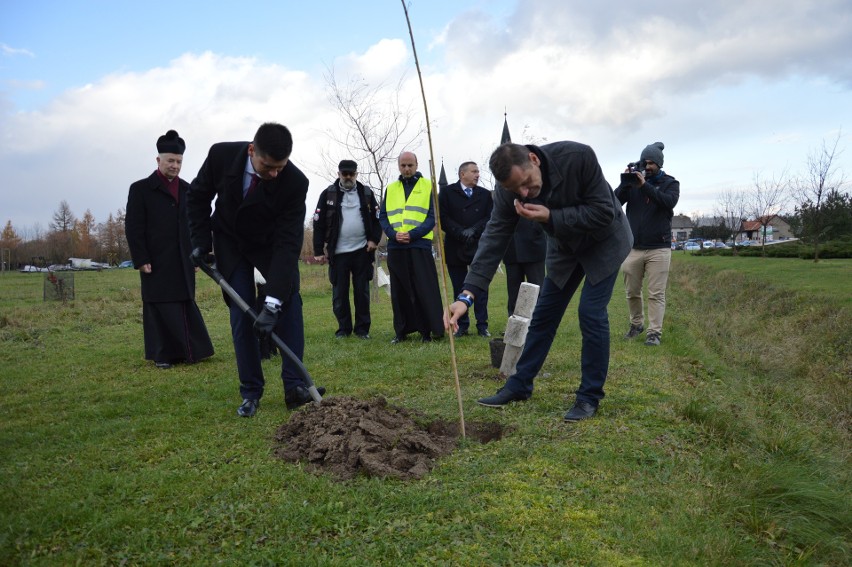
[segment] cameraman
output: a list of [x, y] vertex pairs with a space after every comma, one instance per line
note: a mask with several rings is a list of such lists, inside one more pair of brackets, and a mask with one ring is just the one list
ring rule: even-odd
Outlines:
[[642, 287], [646, 273], [648, 278], [648, 325], [645, 346], [659, 346], [666, 303], [665, 294], [671, 258], [671, 223], [675, 206], [679, 198], [679, 181], [662, 171], [664, 143], [656, 142], [642, 150], [639, 162], [630, 164], [621, 177], [621, 182], [614, 192], [623, 206], [626, 202], [627, 217], [633, 234], [634, 244], [629, 255], [622, 265], [630, 320], [630, 327], [624, 339], [633, 339], [645, 330], [644, 324]]

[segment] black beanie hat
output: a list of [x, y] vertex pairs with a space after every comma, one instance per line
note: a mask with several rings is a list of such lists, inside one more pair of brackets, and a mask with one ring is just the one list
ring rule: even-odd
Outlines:
[[157, 147], [158, 153], [184, 154], [185, 150], [185, 143], [183, 139], [179, 137], [178, 133], [174, 130], [169, 130], [166, 134], [158, 138], [157, 143]]
[[662, 142], [654, 142], [656, 143], [646, 146], [642, 152], [640, 158], [640, 162], [651, 161], [655, 163], [660, 167], [662, 167], [664, 158], [662, 150], [663, 150], [665, 146]]

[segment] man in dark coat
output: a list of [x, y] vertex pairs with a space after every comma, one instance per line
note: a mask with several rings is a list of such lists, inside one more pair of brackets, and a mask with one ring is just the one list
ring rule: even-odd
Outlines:
[[[468, 272], [468, 266], [474, 257], [480, 237], [491, 215], [493, 204], [491, 193], [486, 189], [478, 185], [480, 170], [474, 161], [463, 162], [459, 168], [459, 180], [455, 183], [445, 186], [439, 193], [439, 206], [441, 225], [444, 232], [444, 253], [449, 277], [452, 283], [454, 297], [460, 293]], [[488, 294], [486, 289], [477, 299], [474, 310], [478, 335], [489, 338], [487, 305]], [[470, 324], [469, 314], [465, 313], [458, 321], [459, 326], [454, 336], [459, 337], [467, 335]]]
[[[298, 262], [303, 240], [308, 179], [289, 159], [293, 143], [291, 134], [285, 126], [267, 122], [258, 129], [252, 142], [222, 142], [212, 146], [189, 191], [188, 208], [193, 259], [197, 264], [209, 260], [210, 251], [214, 250], [217, 267], [229, 284], [248, 305], [254, 305], [256, 297], [254, 268], [265, 278], [265, 305], [254, 324], [233, 302], [226, 300], [230, 308], [230, 321], [243, 402], [237, 411], [239, 416], [252, 417], [259, 407], [265, 384], [258, 341], [255, 334], [265, 337], [274, 331], [301, 361], [304, 351], [304, 333]], [[282, 357], [281, 377], [284, 385], [286, 407], [291, 410], [312, 400], [309, 391], [297, 368]], [[213, 214], [211, 203], [216, 199]], [[325, 388], [318, 388], [321, 395]]]
[[[313, 234], [314, 260], [329, 263], [329, 279], [332, 285], [332, 308], [338, 322], [337, 338], [347, 337], [354, 332], [360, 339], [368, 339], [371, 324], [370, 307], [370, 282], [373, 276], [373, 265], [377, 246], [382, 234], [378, 218], [379, 206], [372, 189], [357, 181], [357, 163], [352, 160], [341, 160], [338, 167], [338, 179], [320, 194], [313, 219]], [[349, 301], [350, 281], [352, 286], [355, 315], [354, 326]]]
[[657, 346], [661, 345], [662, 327], [666, 304], [666, 289], [671, 259], [671, 227], [674, 210], [679, 198], [679, 181], [662, 171], [664, 143], [657, 142], [648, 146], [642, 151], [639, 162], [633, 165], [639, 169], [631, 171], [630, 165], [622, 175], [622, 181], [615, 191], [616, 196], [622, 204], [626, 204], [626, 213], [633, 233], [634, 245], [628, 257], [622, 265], [631, 325], [625, 335], [625, 339], [632, 339], [645, 330], [643, 311], [643, 282], [647, 277], [648, 299], [648, 323], [645, 346]]
[[125, 231], [134, 267], [139, 270], [143, 305], [143, 330], [146, 360], [153, 360], [158, 368], [167, 369], [177, 362], [192, 363], [213, 355], [213, 347], [201, 314], [194, 300], [195, 288], [195, 271], [189, 257], [190, 245], [186, 200], [189, 184], [178, 177], [182, 164], [185, 144], [176, 131], [170, 130], [157, 141], [157, 170], [148, 177], [132, 184], [129, 189], [125, 220]]
[[418, 331], [422, 342], [430, 342], [435, 338], [443, 338], [442, 309], [441, 296], [432, 245], [435, 223], [435, 205], [432, 196], [432, 185], [417, 169], [417, 159], [414, 153], [406, 151], [398, 156], [399, 178], [387, 186], [380, 208], [380, 224], [387, 237], [388, 258], [387, 263], [390, 279], [391, 299], [395, 336], [390, 343], [397, 344], [406, 341], [408, 335]]
[[513, 374], [495, 395], [478, 400], [479, 404], [490, 407], [502, 407], [510, 403], [530, 399], [533, 389], [533, 381], [543, 365], [569, 302], [584, 280], [578, 307], [578, 319], [582, 335], [581, 378], [574, 405], [564, 416], [565, 421], [577, 421], [591, 417], [596, 413], [608, 371], [610, 338], [607, 308], [621, 263], [632, 247], [632, 237], [627, 219], [604, 176], [593, 150], [588, 145], [565, 141], [542, 146], [503, 144], [492, 153], [489, 166], [498, 183], [494, 193], [494, 211], [482, 237], [462, 292], [449, 308], [449, 318], [445, 313], [445, 324], [450, 328], [457, 326], [457, 320], [473, 303], [481, 291], [487, 288], [510, 242], [519, 218], [526, 218], [542, 224], [548, 237], [547, 272], [531, 321], [523, 350]]

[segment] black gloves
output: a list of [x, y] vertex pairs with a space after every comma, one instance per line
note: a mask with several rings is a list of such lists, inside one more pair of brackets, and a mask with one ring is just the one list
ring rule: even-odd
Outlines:
[[203, 264], [209, 265], [213, 264], [215, 260], [214, 256], [202, 248], [200, 247], [195, 247], [191, 253], [190, 258], [194, 265], [199, 267]]
[[461, 241], [464, 243], [472, 243], [476, 238], [476, 228], [472, 227], [461, 230]]
[[280, 311], [279, 307], [270, 303], [266, 303], [263, 309], [258, 315], [254, 325], [254, 330], [256, 335], [262, 338], [269, 336], [273, 332], [277, 322]]

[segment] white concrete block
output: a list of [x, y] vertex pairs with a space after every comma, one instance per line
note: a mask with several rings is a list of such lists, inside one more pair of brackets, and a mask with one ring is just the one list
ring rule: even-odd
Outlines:
[[507, 321], [507, 325], [503, 339], [506, 344], [521, 347], [524, 345], [526, 338], [530, 322], [529, 318], [512, 315]]
[[514, 311], [514, 314], [522, 317], [531, 318], [536, 304], [540, 289], [540, 286], [526, 282], [524, 282], [520, 285], [519, 292]]

